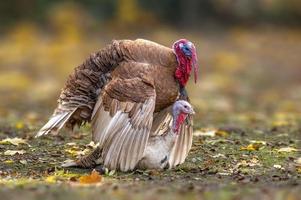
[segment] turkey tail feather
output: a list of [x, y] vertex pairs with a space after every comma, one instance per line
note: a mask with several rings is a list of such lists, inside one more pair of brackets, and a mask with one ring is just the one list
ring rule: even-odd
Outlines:
[[75, 108], [73, 111], [67, 111], [53, 115], [49, 120], [39, 131], [36, 135], [35, 137], [39, 137], [51, 133], [55, 135], [57, 135], [60, 130], [65, 124], [72, 115], [76, 110]]

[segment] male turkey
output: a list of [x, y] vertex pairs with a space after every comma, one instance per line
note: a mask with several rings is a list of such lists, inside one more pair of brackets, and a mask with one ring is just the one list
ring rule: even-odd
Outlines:
[[[107, 47], [92, 55], [70, 75], [62, 91], [58, 101], [58, 106], [49, 121], [42, 127], [37, 136], [45, 135], [51, 132], [56, 135], [64, 125], [72, 129], [76, 124], [80, 125], [92, 119], [92, 127], [93, 141], [98, 142], [102, 151], [101, 156], [104, 160], [104, 165], [111, 169], [119, 169], [123, 171], [132, 170], [143, 155], [150, 133], [164, 123], [168, 113], [165, 109], [173, 104], [178, 98], [188, 99], [187, 94], [184, 88], [190, 76], [192, 68], [194, 68], [195, 81], [197, 80], [196, 49], [190, 41], [183, 39], [176, 41], [171, 49], [147, 40], [139, 39], [135, 40], [123, 40], [115, 41]], [[184, 134], [192, 134], [191, 127], [191, 119], [186, 122], [180, 130]], [[181, 144], [182, 149], [177, 150], [179, 154], [187, 148]]]
[[[192, 144], [192, 134], [181, 134], [186, 132], [179, 129], [185, 127], [181, 125], [185, 122], [187, 117], [189, 117], [195, 113], [191, 105], [186, 101], [182, 100], [178, 100], [171, 106], [167, 109], [168, 113], [164, 123], [159, 129], [153, 130], [150, 135], [142, 158], [137, 164], [135, 168], [142, 169], [159, 169], [170, 168], [174, 167], [178, 163], [184, 161]], [[103, 160], [101, 156], [102, 147], [97, 147], [93, 152], [86, 156], [76, 161], [70, 161], [62, 165], [64, 167], [93, 167], [96, 165], [103, 164]], [[182, 156], [177, 156], [177, 152], [179, 149], [183, 151], [179, 154]], [[185, 147], [181, 147], [182, 144]]]

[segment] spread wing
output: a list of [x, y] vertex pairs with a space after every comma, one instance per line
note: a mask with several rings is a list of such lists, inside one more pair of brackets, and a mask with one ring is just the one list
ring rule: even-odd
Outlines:
[[151, 131], [151, 136], [160, 136], [165, 134], [170, 130], [170, 126], [172, 126], [172, 106], [170, 106], [164, 109], [159, 112], [155, 113], [154, 116], [153, 123]]
[[169, 157], [169, 168], [171, 168], [184, 162], [186, 158], [187, 157], [192, 145], [193, 135], [193, 121], [192, 116], [188, 116], [185, 121], [186, 122], [181, 125], [179, 135], [176, 140]]
[[152, 126], [153, 116], [155, 105], [156, 94], [153, 85], [142, 78], [137, 77], [132, 79], [122, 79], [118, 78], [111, 81], [105, 88], [101, 99], [99, 99], [95, 107], [92, 117], [92, 124], [93, 140], [99, 143], [99, 145], [102, 149], [102, 156], [105, 166], [111, 169], [119, 169], [122, 171], [126, 171], [134, 169], [136, 165], [143, 155], [149, 136], [150, 131]]
[[[185, 121], [181, 126], [179, 130], [180, 130], [180, 132], [171, 151], [168, 162], [169, 164], [170, 169], [171, 168], [184, 162], [190, 150], [192, 145], [193, 133], [193, 120], [192, 116], [188, 116]], [[159, 112], [154, 115], [153, 125], [152, 129], [151, 136], [163, 135], [168, 133], [169, 130], [170, 132], [170, 128], [169, 128], [172, 124], [171, 106]]]

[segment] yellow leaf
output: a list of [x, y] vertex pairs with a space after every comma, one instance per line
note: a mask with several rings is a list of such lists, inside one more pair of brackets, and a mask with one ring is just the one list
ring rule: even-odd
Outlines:
[[259, 150], [259, 148], [263, 145], [261, 145], [257, 143], [252, 143], [254, 144], [249, 144], [249, 145], [245, 147], [241, 147], [240, 150], [254, 151], [257, 150], [255, 151]]
[[17, 122], [15, 126], [17, 129], [23, 129], [24, 127], [24, 123], [22, 122]]
[[102, 178], [102, 176], [100, 176], [98, 172], [94, 169], [91, 173], [90, 175], [86, 175], [79, 178], [79, 182], [82, 184], [93, 184], [101, 182]]
[[278, 152], [287, 152], [287, 153], [291, 152], [295, 152], [300, 151], [298, 149], [291, 147], [285, 147], [278, 149]]
[[281, 127], [290, 125], [291, 124], [287, 121], [283, 120], [276, 120], [278, 121], [273, 121], [272, 124], [273, 127]]
[[53, 175], [51, 176], [46, 177], [45, 181], [48, 183], [55, 183], [56, 181], [56, 176]]
[[12, 160], [7, 160], [5, 161], [4, 162], [4, 163], [9, 164], [11, 164], [15, 162]]
[[7, 138], [0, 141], [0, 144], [11, 144], [17, 146], [20, 144], [28, 144], [26, 145], [30, 146], [24, 139], [15, 137], [16, 138]]
[[4, 155], [11, 156], [15, 155], [16, 154], [21, 154], [19, 155], [26, 153], [26, 151], [24, 150], [8, 150], [4, 152]]
[[72, 155], [73, 156], [83, 156], [89, 153], [91, 151], [89, 149], [79, 150], [78, 150], [75, 148], [70, 148], [72, 149], [67, 149], [64, 151]]
[[217, 130], [215, 134], [218, 136], [226, 137], [230, 134], [228, 132], [220, 130], [218, 130], [218, 132]]
[[301, 167], [297, 167], [297, 172], [301, 174]]
[[72, 156], [76, 156], [78, 151], [77, 151], [73, 149], [66, 149], [65, 152], [66, 152], [72, 155]]

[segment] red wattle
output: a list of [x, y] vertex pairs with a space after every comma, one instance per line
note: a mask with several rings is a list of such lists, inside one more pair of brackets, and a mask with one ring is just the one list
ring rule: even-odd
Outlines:
[[185, 120], [187, 116], [187, 114], [182, 112], [178, 115], [178, 116], [176, 120], [175, 131], [174, 129], [175, 133], [179, 134], [177, 133], [179, 133], [179, 129], [181, 125], [182, 125]]
[[178, 41], [172, 46], [176, 55], [178, 63], [178, 66], [175, 72], [175, 77], [179, 82], [181, 86], [185, 86], [187, 83], [189, 79], [191, 72], [192, 68], [194, 68], [194, 76], [195, 82], [197, 81], [198, 71], [197, 64], [196, 66], [197, 58], [195, 49], [193, 46], [191, 58], [186, 56], [185, 55], [179, 46], [180, 42], [185, 43], [189, 42], [185, 39], [183, 39]]

